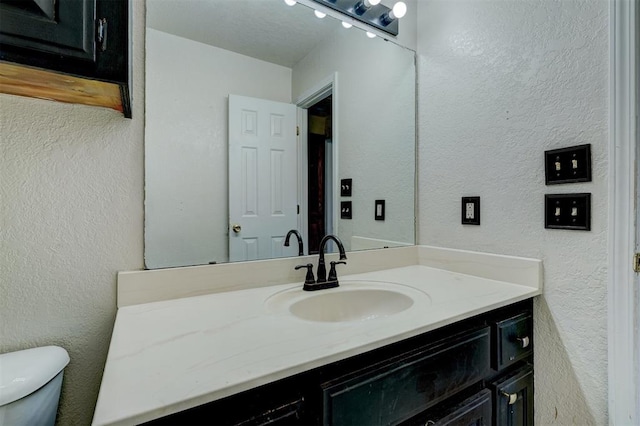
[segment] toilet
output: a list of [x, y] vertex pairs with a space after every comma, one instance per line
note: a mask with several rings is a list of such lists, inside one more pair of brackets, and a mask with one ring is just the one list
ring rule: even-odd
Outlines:
[[56, 417], [62, 382], [63, 371], [69, 361], [69, 356], [65, 349], [55, 346], [47, 346], [0, 354], [0, 426], [54, 426]]

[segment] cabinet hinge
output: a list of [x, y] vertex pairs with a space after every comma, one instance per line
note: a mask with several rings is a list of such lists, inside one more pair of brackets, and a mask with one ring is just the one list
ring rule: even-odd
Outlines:
[[633, 261], [633, 268], [636, 273], [640, 273], [640, 253], [635, 253]]
[[97, 32], [96, 36], [97, 48], [101, 51], [106, 51], [107, 47], [107, 22], [106, 18], [101, 18], [97, 20]]
[[296, 135], [298, 136], [300, 135], [300, 131], [299, 126], [296, 126]]

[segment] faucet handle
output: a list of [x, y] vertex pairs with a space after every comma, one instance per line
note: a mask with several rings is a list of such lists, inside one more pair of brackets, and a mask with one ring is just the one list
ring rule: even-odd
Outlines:
[[304, 284], [315, 284], [315, 278], [313, 272], [313, 264], [309, 263], [308, 264], [295, 266], [295, 270], [298, 270], [302, 268], [307, 268], [307, 271]]
[[337, 281], [337, 274], [335, 266], [338, 264], [345, 264], [348, 262], [342, 261], [331, 261], [330, 264], [330, 269], [327, 281], [331, 282], [332, 281]]

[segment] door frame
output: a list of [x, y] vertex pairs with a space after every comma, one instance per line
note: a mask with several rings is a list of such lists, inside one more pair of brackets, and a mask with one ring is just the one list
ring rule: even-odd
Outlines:
[[637, 424], [640, 420], [640, 408], [637, 403], [640, 398], [639, 368], [640, 354], [640, 339], [638, 332], [640, 326], [638, 278], [631, 267], [636, 245], [636, 212], [635, 201], [637, 196], [636, 175], [638, 133], [637, 126], [638, 91], [637, 80], [640, 75], [638, 71], [638, 7], [635, 0], [610, 0], [610, 120], [609, 155], [609, 209], [608, 284], [608, 351], [609, 425]]
[[298, 108], [298, 124], [299, 128], [298, 147], [298, 173], [299, 179], [298, 198], [300, 205], [300, 213], [298, 217], [298, 228], [301, 232], [305, 241], [308, 241], [308, 190], [307, 149], [308, 140], [307, 136], [308, 126], [306, 111], [311, 106], [330, 95], [332, 96], [332, 148], [331, 153], [333, 158], [331, 199], [326, 205], [326, 209], [332, 211], [331, 229], [331, 233], [337, 233], [339, 213], [338, 193], [336, 186], [339, 181], [338, 170], [339, 159], [338, 150], [339, 145], [338, 82], [338, 71], [322, 80], [308, 90], [302, 93], [295, 102]]

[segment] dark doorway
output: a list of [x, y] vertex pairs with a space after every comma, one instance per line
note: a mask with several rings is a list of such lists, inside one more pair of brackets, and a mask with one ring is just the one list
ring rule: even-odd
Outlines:
[[332, 123], [332, 97], [331, 95], [308, 108], [307, 112], [308, 116], [308, 226], [309, 254], [318, 254], [320, 241], [326, 233], [327, 199], [328, 192], [327, 183], [327, 172], [326, 155], [331, 153]]

